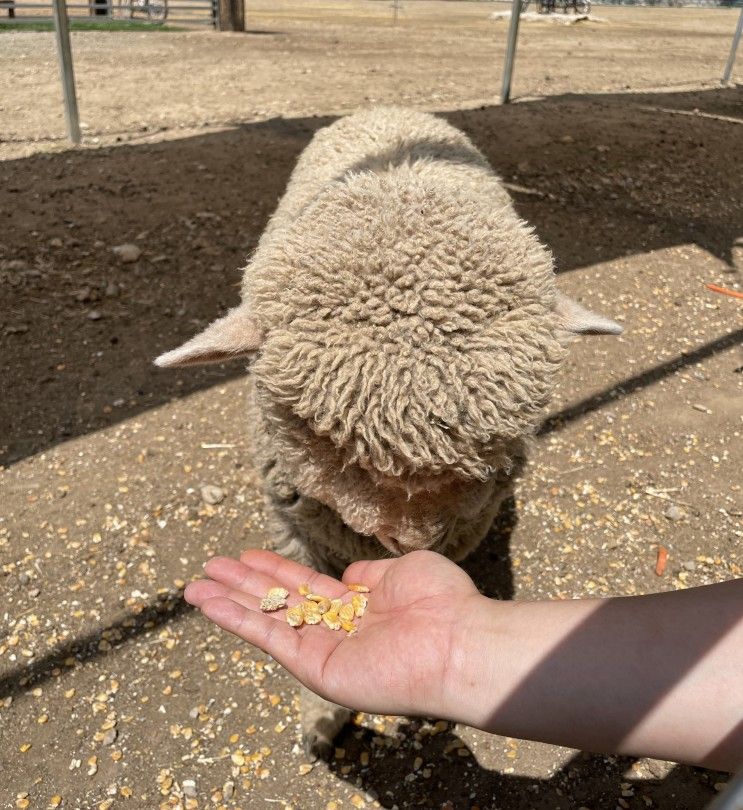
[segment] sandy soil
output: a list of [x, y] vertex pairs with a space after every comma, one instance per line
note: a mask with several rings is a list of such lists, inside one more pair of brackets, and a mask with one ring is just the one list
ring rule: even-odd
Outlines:
[[[76, 33], [72, 35], [81, 120], [90, 145], [180, 137], [184, 128], [206, 128], [280, 116], [292, 118], [349, 111], [374, 103], [404, 103], [436, 110], [491, 104], [499, 99], [508, 21], [490, 21], [489, 14], [509, 8], [503, 3], [434, 2], [427, 0], [406, 3], [396, 27], [388, 3], [379, 0], [309, 3], [292, 0], [258, 0], [248, 5], [248, 33], [215, 35], [204, 30], [168, 33]], [[719, 84], [737, 18], [736, 10], [598, 8], [601, 22], [562, 27], [542, 21], [523, 23], [513, 87], [516, 97]], [[3, 33], [0, 53], [0, 159], [51, 148], [65, 148], [65, 127], [52, 33]]]
[[[504, 510], [489, 541], [467, 564], [485, 592], [498, 597], [534, 598], [641, 593], [719, 581], [743, 574], [741, 305], [705, 290], [705, 281], [741, 289], [743, 218], [740, 88], [679, 90], [675, 81], [715, 78], [734, 18], [726, 12], [608, 9], [609, 23], [581, 29], [536, 24], [525, 32], [516, 88], [523, 101], [505, 108], [471, 102], [493, 96], [505, 30], [483, 20], [488, 7], [410, 2], [398, 31], [389, 26], [387, 5], [350, 3], [299, 13], [299, 6], [256, 7], [251, 18], [273, 35], [89, 34], [75, 38], [80, 63], [105, 65], [106, 84], [80, 80], [84, 119], [103, 144], [118, 137], [131, 143], [66, 152], [62, 142], [53, 54], [44, 34], [0, 34], [3, 81], [0, 178], [0, 375], [0, 454], [0, 806], [44, 808], [59, 794], [65, 807], [398, 808], [578, 809], [703, 808], [726, 776], [650, 760], [606, 757], [491, 736], [449, 725], [361, 715], [342, 735], [335, 760], [308, 768], [297, 743], [296, 686], [276, 664], [208, 626], [179, 597], [206, 557], [263, 543], [261, 506], [241, 424], [244, 386], [239, 365], [163, 373], [149, 362], [236, 302], [240, 265], [254, 246], [302, 148], [332, 113], [374, 100], [396, 100], [441, 110], [470, 134], [511, 187], [519, 209], [555, 253], [562, 288], [626, 324], [625, 336], [577, 342], [514, 503]], [[143, 248], [138, 262], [121, 265], [110, 248], [127, 241]], [[204, 483], [223, 487], [225, 500], [209, 506], [199, 496]], [[635, 90], [664, 81], [669, 86], [652, 92], [612, 93], [628, 83]], [[659, 545], [670, 552], [664, 575], [654, 574]], [[130, 81], [144, 65], [158, 66], [135, 88]], [[550, 89], [555, 97], [523, 99]]]

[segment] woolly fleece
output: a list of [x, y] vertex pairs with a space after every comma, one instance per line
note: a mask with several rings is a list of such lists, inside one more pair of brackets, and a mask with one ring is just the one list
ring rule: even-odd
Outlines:
[[281, 416], [295, 415], [339, 450], [344, 464], [357, 464], [372, 475], [401, 478], [450, 472], [485, 481], [506, 464], [506, 444], [531, 432], [551, 394], [555, 373], [565, 354], [560, 340], [551, 257], [514, 210], [506, 192], [481, 155], [462, 133], [433, 116], [396, 108], [381, 108], [348, 117], [319, 132], [300, 158], [286, 192], [244, 278], [243, 296], [266, 339], [253, 369], [261, 406]]
[[570, 332], [617, 332], [622, 328], [585, 310], [556, 291], [551, 256], [516, 213], [500, 180], [467, 137], [444, 121], [423, 113], [389, 106], [349, 116], [318, 132], [300, 157], [286, 190], [244, 274], [242, 305], [189, 342], [157, 360], [162, 366], [253, 355], [249, 420], [256, 463], [264, 476], [271, 533], [280, 552], [335, 572], [354, 559], [429, 547], [460, 560], [484, 537], [525, 456], [525, 445], [547, 405]]

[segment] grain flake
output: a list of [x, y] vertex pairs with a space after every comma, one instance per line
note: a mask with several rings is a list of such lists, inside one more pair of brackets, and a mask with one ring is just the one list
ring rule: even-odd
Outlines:
[[[323, 595], [311, 592], [308, 584], [302, 583], [297, 588], [299, 595], [304, 597], [305, 601], [287, 610], [286, 621], [291, 626], [300, 628], [303, 624], [312, 625], [323, 622], [329, 629], [336, 631], [343, 630], [349, 635], [355, 634], [359, 629], [354, 620], [364, 615], [368, 602], [367, 597], [362, 594], [370, 592], [367, 586], [359, 584], [347, 586], [353, 593], [351, 601], [347, 603], [338, 598], [331, 599]], [[261, 603], [261, 610], [274, 610], [285, 606], [289, 593], [283, 588], [272, 588]], [[272, 606], [279, 599], [282, 603], [276, 607], [263, 607], [269, 599]]]
[[287, 606], [286, 600], [290, 594], [285, 588], [279, 587], [272, 587], [266, 594], [261, 601], [260, 606], [261, 611], [266, 612], [273, 612]]

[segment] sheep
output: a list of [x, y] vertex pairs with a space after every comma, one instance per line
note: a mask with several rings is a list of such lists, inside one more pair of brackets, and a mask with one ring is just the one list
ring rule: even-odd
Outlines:
[[[335, 576], [352, 561], [431, 548], [459, 562], [483, 540], [525, 460], [528, 442], [543, 414], [571, 338], [578, 334], [619, 334], [619, 324], [588, 311], [556, 290], [552, 256], [515, 212], [505, 187], [465, 134], [432, 115], [397, 107], [380, 107], [348, 116], [317, 132], [300, 157], [288, 185], [244, 273], [241, 304], [189, 341], [155, 360], [162, 367], [250, 357], [248, 424], [255, 464], [263, 477], [268, 531], [276, 551]], [[302, 721], [308, 752], [325, 754], [348, 713], [304, 691]]]

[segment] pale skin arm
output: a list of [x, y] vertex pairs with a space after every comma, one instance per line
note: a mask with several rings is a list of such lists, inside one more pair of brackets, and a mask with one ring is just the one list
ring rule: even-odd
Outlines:
[[204, 566], [209, 579], [188, 585], [186, 598], [219, 626], [264, 649], [311, 689], [334, 702], [367, 712], [444, 717], [495, 733], [600, 752], [650, 756], [731, 771], [743, 764], [743, 580], [687, 590], [639, 597], [537, 602], [499, 602], [482, 597], [462, 569], [433, 552], [416, 552], [394, 560], [355, 563], [344, 573], [343, 582], [362, 582], [372, 587], [367, 611], [354, 637], [319, 626], [294, 629], [285, 624], [284, 611], [265, 615], [258, 610], [259, 599], [271, 586], [282, 585], [294, 593], [302, 581], [323, 594], [350, 597], [341, 583], [269, 552], [249, 551], [238, 561], [216, 557]]

